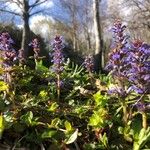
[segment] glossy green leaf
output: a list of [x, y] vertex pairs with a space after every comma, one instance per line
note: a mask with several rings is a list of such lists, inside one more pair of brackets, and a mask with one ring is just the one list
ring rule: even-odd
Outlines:
[[71, 123], [67, 121], [65, 121], [64, 125], [65, 123], [65, 127], [67, 131], [71, 131], [72, 129]]
[[21, 120], [28, 125], [31, 125], [32, 123], [33, 115], [32, 111], [30, 111], [25, 114], [26, 115], [21, 116]]
[[107, 110], [106, 110], [103, 108], [99, 109], [98, 111], [94, 111], [94, 112], [90, 118], [89, 119], [89, 125], [95, 127], [104, 127], [107, 123], [106, 117], [107, 115]]
[[58, 118], [56, 118], [51, 121], [51, 125], [50, 126], [58, 128], [57, 127], [59, 126], [57, 125], [61, 123], [61, 120]]
[[4, 129], [4, 119], [2, 113], [0, 116], [0, 138], [1, 140]]
[[48, 109], [48, 111], [54, 112], [58, 107], [59, 105], [55, 102], [51, 104], [51, 105]]
[[42, 60], [34, 62], [36, 63], [36, 70], [43, 71], [48, 71], [48, 67], [47, 69], [43, 64], [43, 61]]
[[5, 82], [1, 81], [0, 82], [0, 91], [6, 91], [8, 88], [8, 86]]
[[39, 95], [41, 98], [45, 98], [47, 95], [48, 94], [47, 91], [43, 90], [41, 91], [40, 91]]
[[78, 135], [78, 130], [77, 128], [73, 134], [71, 134], [71, 135], [66, 141], [65, 143], [67, 144], [71, 144], [72, 143], [77, 139]]
[[97, 106], [99, 105], [103, 107], [106, 106], [107, 102], [107, 98], [108, 100], [107, 96], [103, 95], [102, 96], [100, 92], [97, 92], [97, 93], [93, 95], [95, 102]]
[[48, 129], [44, 131], [41, 136], [43, 138], [51, 138], [57, 134], [57, 131], [56, 130]]

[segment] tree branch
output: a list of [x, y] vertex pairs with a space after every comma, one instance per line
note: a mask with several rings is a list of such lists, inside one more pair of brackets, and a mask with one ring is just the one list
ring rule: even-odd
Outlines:
[[47, 1], [49, 0], [42, 0], [44, 1], [36, 0], [34, 4], [30, 5], [30, 8], [33, 9], [33, 8], [42, 4], [46, 2]]
[[13, 3], [17, 5], [21, 10], [23, 8], [20, 6], [24, 5], [18, 0], [17, 1], [13, 0], [12, 1], [11, 3]]
[[36, 14], [40, 13], [44, 11], [44, 10], [45, 9], [34, 12], [31, 14], [29, 15], [32, 16]]
[[16, 16], [20, 16], [22, 15], [13, 11], [2, 9], [0, 7], [0, 11], [3, 12], [4, 12], [16, 15]]

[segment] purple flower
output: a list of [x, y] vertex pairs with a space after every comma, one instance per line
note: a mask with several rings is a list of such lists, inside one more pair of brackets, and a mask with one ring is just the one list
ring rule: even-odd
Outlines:
[[129, 75], [129, 80], [132, 81], [132, 84], [134, 88], [134, 91], [139, 94], [145, 94], [150, 92], [150, 60], [150, 46], [147, 44], [139, 40], [137, 40], [133, 42], [131, 47], [131, 51], [130, 53], [132, 58], [130, 62], [131, 64], [129, 71], [130, 77]]
[[94, 61], [92, 56], [90, 55], [86, 57], [83, 64], [84, 64], [84, 65], [88, 72], [93, 72], [94, 66]]
[[136, 106], [139, 112], [144, 112], [146, 108], [145, 104], [141, 102], [140, 102], [136, 104]]
[[37, 59], [39, 58], [40, 48], [40, 44], [38, 39], [36, 38], [34, 39], [33, 39], [31, 43], [28, 45], [31, 46], [33, 48], [34, 54], [34, 58]]
[[2, 60], [2, 65], [5, 69], [9, 67], [13, 66], [14, 62], [17, 58], [16, 51], [13, 49], [12, 44], [14, 43], [10, 36], [8, 32], [4, 32], [0, 34], [0, 52], [1, 50], [0, 57], [1, 57], [3, 61]]
[[113, 38], [114, 36], [114, 41], [117, 45], [118, 44], [122, 43], [120, 44], [126, 44], [127, 43], [127, 39], [130, 37], [124, 34], [124, 30], [126, 29], [126, 26], [122, 24], [123, 23], [119, 20], [117, 20], [114, 24], [113, 28], [112, 26], [112, 31], [114, 34]]
[[[14, 62], [16, 59], [17, 58], [16, 51], [12, 50], [8, 50], [7, 52], [6, 50], [3, 54], [3, 63], [4, 67], [6, 65], [7, 66], [11, 66], [15, 63]], [[4, 65], [4, 64], [5, 64], [5, 65]]]
[[112, 55], [112, 59], [115, 61], [116, 61], [120, 59], [120, 57], [119, 53], [116, 53]]
[[111, 95], [115, 95], [120, 97], [124, 97], [123, 98], [127, 96], [127, 94], [131, 91], [129, 90], [125, 90], [124, 88], [118, 87], [112, 87], [114, 88], [110, 88], [108, 91], [108, 94]]
[[52, 55], [53, 59], [52, 57], [53, 67], [53, 71], [58, 74], [62, 73], [64, 69], [63, 65], [64, 63], [64, 58], [62, 53], [62, 49], [64, 46], [62, 41], [62, 37], [60, 36], [56, 36], [54, 39], [52, 46], [53, 46], [53, 54]]
[[20, 64], [23, 64], [25, 61], [25, 56], [23, 48], [22, 50], [21, 48], [18, 52], [18, 57]]
[[140, 94], [144, 94], [144, 90], [141, 88], [134, 85], [130, 87], [132, 88], [131, 89], [137, 93]]
[[8, 32], [4, 32], [0, 34], [0, 50], [7, 51], [8, 50], [12, 50], [12, 44], [14, 44], [14, 42], [11, 38]]
[[112, 31], [114, 34], [114, 39], [113, 48], [109, 54], [109, 61], [107, 65], [106, 64], [106, 69], [112, 72], [114, 77], [118, 77], [117, 78], [120, 76], [126, 78], [128, 69], [130, 65], [128, 59], [132, 59], [129, 56], [129, 45], [127, 41], [127, 40], [129, 37], [124, 34], [124, 32], [126, 28], [126, 26], [121, 24], [120, 20], [117, 20], [114, 24], [113, 29], [112, 27]]
[[112, 31], [114, 34], [113, 39], [114, 37], [114, 44], [113, 42], [114, 47], [113, 48], [109, 54], [109, 60], [107, 66], [106, 64], [106, 69], [109, 70], [112, 76], [118, 84], [116, 88], [110, 89], [109, 89], [108, 93], [110, 94], [114, 94], [118, 96], [118, 98], [125, 99], [127, 96], [129, 92], [128, 82], [129, 70], [131, 63], [130, 65], [129, 60], [131, 60], [131, 57], [129, 57], [130, 51], [129, 45], [130, 45], [127, 40], [129, 37], [130, 36], [126, 36], [124, 32], [126, 28], [127, 27], [120, 22], [121, 21], [116, 21], [113, 26]]
[[[147, 44], [140, 40], [135, 40], [135, 41], [131, 43], [127, 42], [127, 38], [124, 33], [126, 26], [123, 26], [121, 22], [117, 21], [112, 29], [112, 30], [114, 34], [114, 46], [112, 50], [109, 55], [109, 61], [106, 67], [107, 70], [111, 71], [111, 73], [114, 79], [118, 82], [120, 87], [128, 86], [130, 89], [138, 94], [145, 94], [150, 93], [150, 45]], [[118, 95], [122, 96], [121, 92], [118, 91], [120, 90], [113, 90], [110, 92], [118, 93]], [[126, 40], [126, 42], [122, 41]]]
[[37, 38], [35, 38], [35, 40], [34, 38], [30, 44], [29, 42], [29, 46], [33, 47], [34, 48], [39, 48], [40, 46], [39, 42]]

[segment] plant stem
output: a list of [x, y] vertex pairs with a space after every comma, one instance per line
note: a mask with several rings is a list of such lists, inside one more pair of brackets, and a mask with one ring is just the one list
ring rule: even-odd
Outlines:
[[127, 106], [124, 102], [122, 105], [123, 109], [123, 120], [126, 126], [128, 119], [128, 115]]
[[142, 112], [142, 124], [143, 128], [147, 129], [147, 114], [144, 112]]
[[60, 74], [57, 74], [57, 99], [59, 102], [60, 98]]

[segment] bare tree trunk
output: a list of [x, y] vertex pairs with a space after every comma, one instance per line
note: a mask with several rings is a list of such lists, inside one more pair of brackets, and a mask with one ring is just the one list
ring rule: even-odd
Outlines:
[[72, 13], [71, 11], [72, 15], [72, 19], [73, 31], [73, 49], [76, 50], [77, 50], [77, 37], [76, 36], [77, 32], [76, 34], [77, 30], [77, 17], [76, 19], [77, 15], [76, 17], [77, 13], [76, 2], [73, 0], [72, 3], [73, 4], [72, 7]]
[[21, 49], [25, 50], [24, 51], [25, 57], [29, 56], [28, 55], [28, 51], [29, 47], [28, 45], [30, 40], [30, 34], [29, 19], [30, 15], [29, 14], [29, 8], [30, 8], [29, 4], [27, 0], [23, 0], [23, 16], [22, 14], [23, 20], [23, 29], [22, 38]]
[[103, 45], [101, 31], [100, 21], [100, 17], [99, 8], [100, 0], [93, 0], [93, 6], [94, 20], [94, 24], [95, 40], [95, 52], [94, 57], [95, 65], [94, 67], [96, 72], [98, 72], [102, 70], [102, 43]]
[[87, 50], [90, 50], [91, 48], [91, 40], [89, 31], [87, 31], [87, 39], [86, 37], [87, 43]]
[[[77, 40], [76, 40], [76, 33], [75, 33], [75, 30], [73, 34], [73, 50], [77, 50]], [[74, 29], [73, 29], [74, 30]]]

